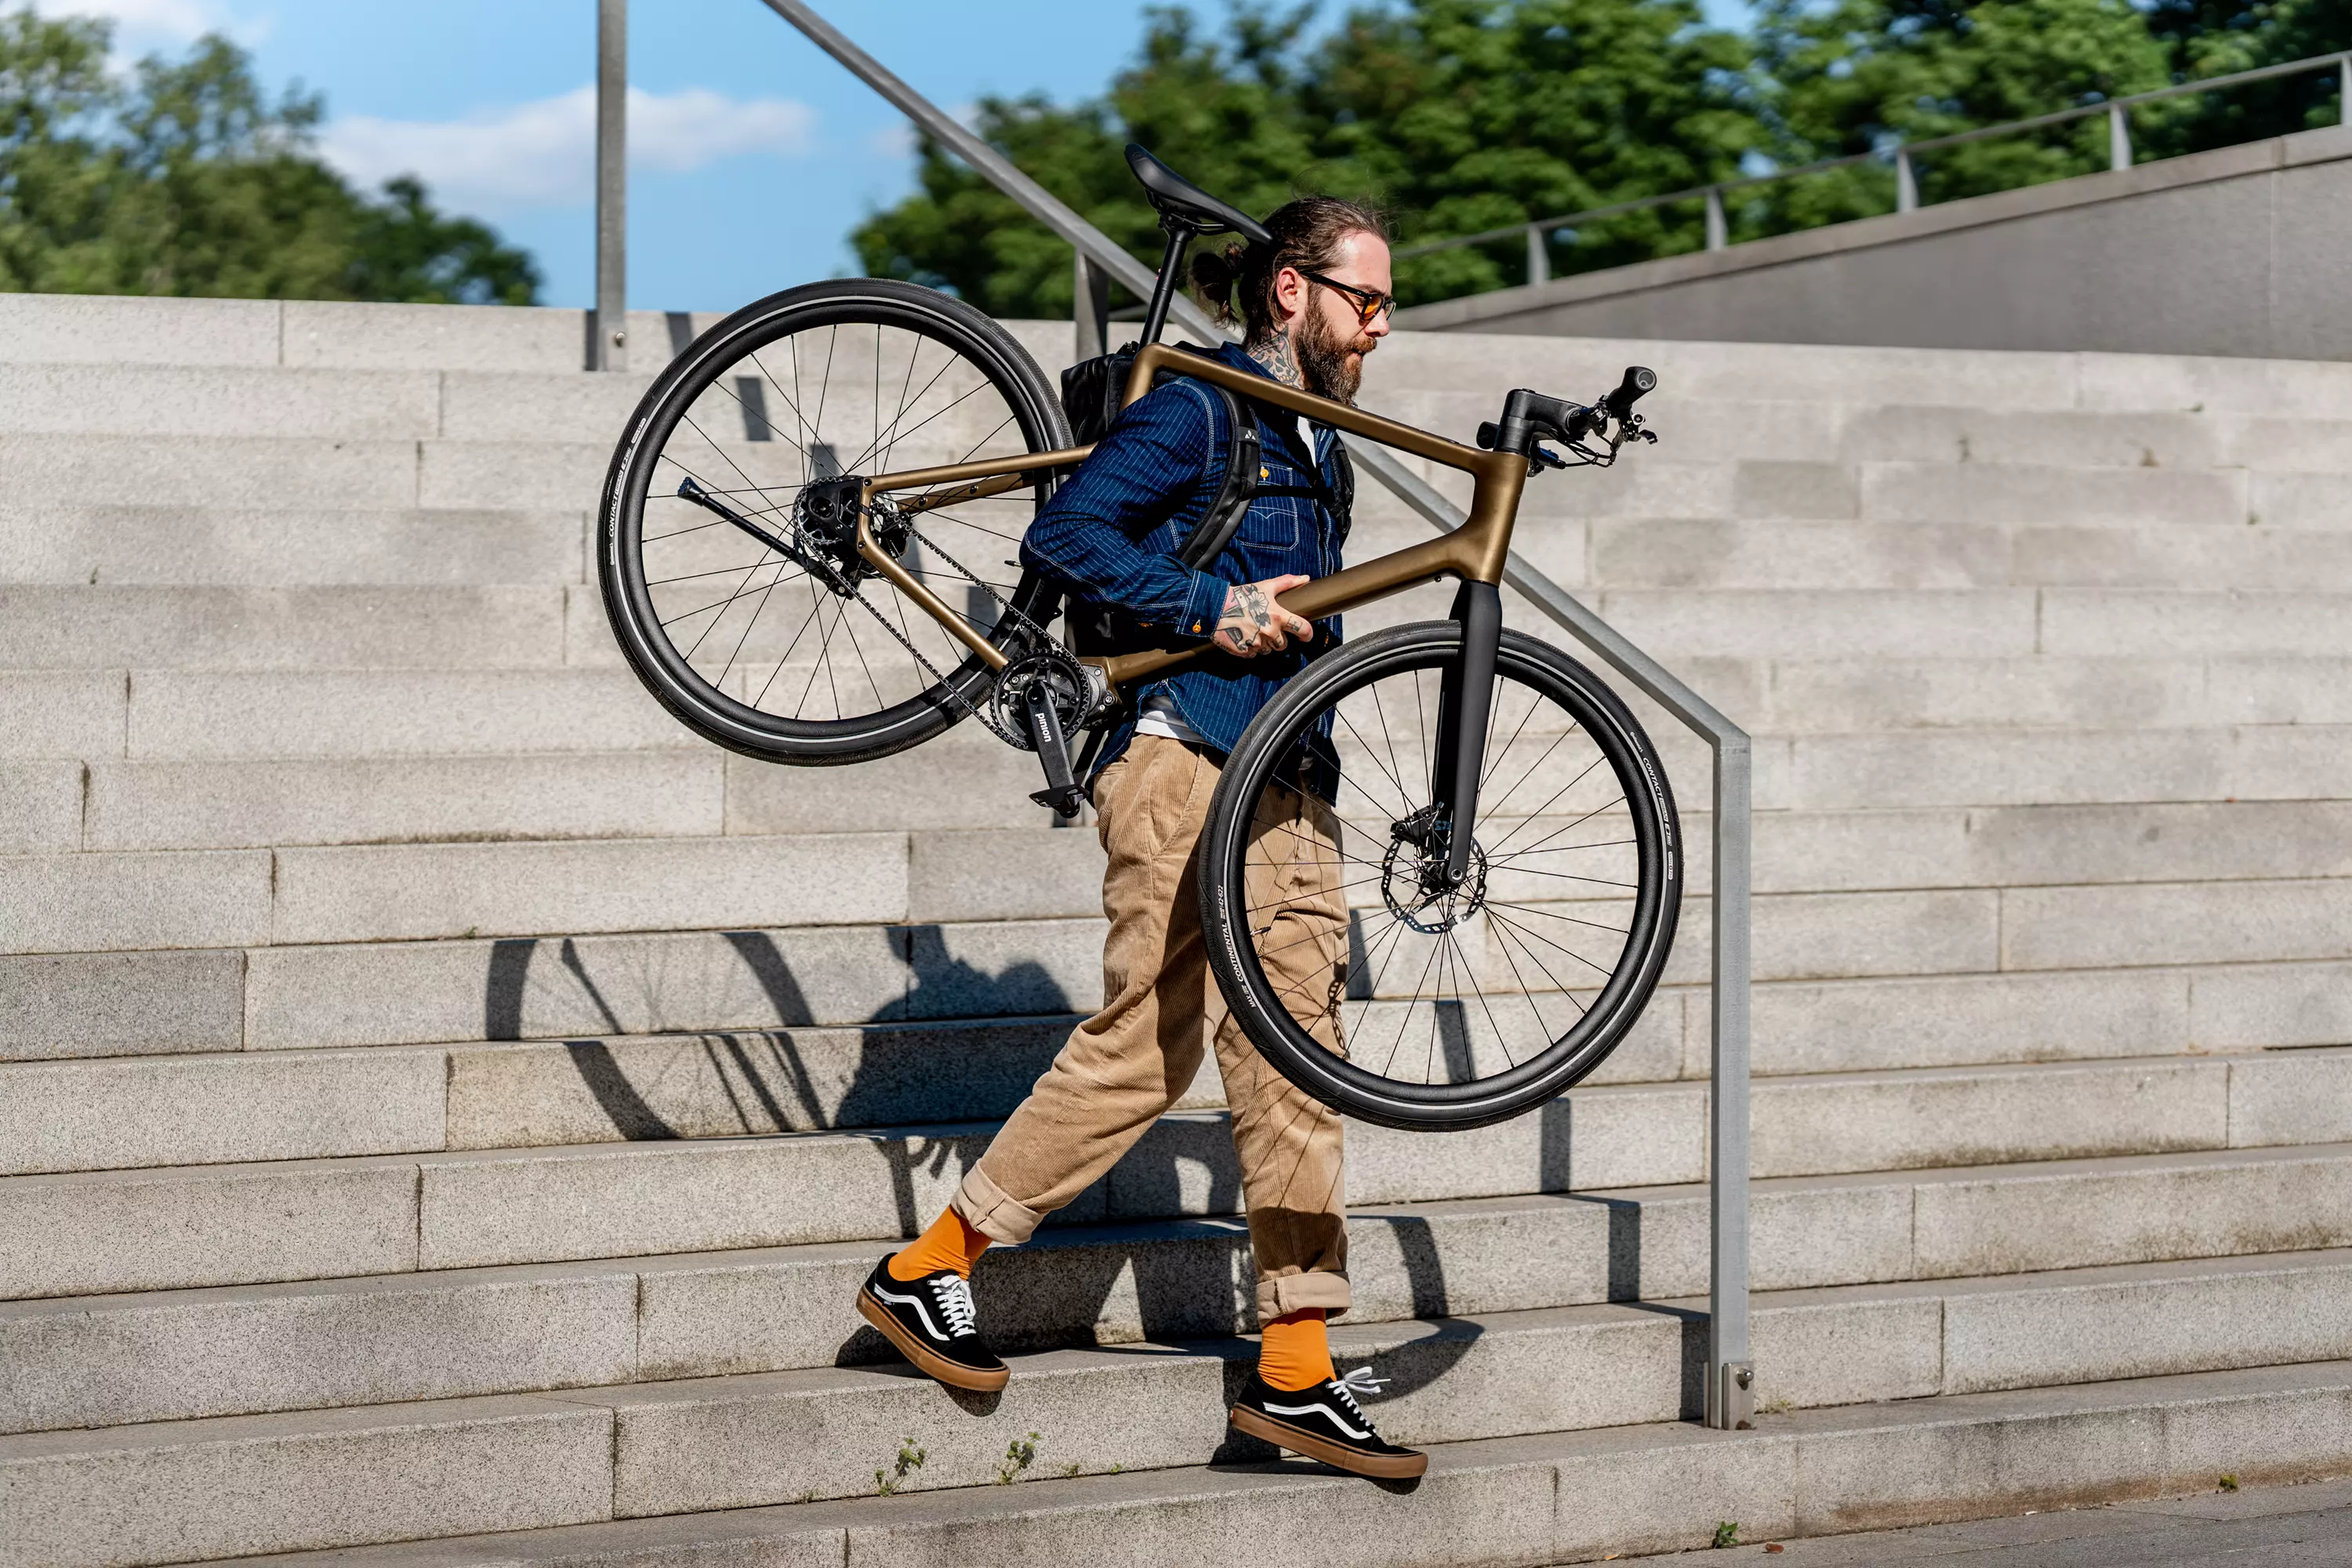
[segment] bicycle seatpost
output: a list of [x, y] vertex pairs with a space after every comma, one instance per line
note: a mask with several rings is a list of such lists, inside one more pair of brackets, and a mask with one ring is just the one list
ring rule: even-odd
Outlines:
[[1186, 251], [1197, 230], [1180, 220], [1163, 214], [1160, 226], [1168, 237], [1162, 260], [1149, 304], [1140, 342], [1146, 347], [1159, 341], [1163, 331]]

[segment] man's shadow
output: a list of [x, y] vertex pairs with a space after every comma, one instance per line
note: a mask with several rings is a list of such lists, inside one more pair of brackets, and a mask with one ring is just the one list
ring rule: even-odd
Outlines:
[[[899, 928], [911, 983], [903, 1001], [871, 1016], [845, 1082], [837, 1059], [818, 1060], [799, 1031], [821, 1029], [788, 956], [767, 931], [722, 932], [721, 941], [776, 1026], [759, 1029], [688, 1031], [730, 1100], [730, 1131], [751, 1133], [830, 1130], [867, 1133], [888, 1182], [900, 1236], [914, 1237], [929, 1218], [924, 1196], [954, 1184], [986, 1146], [986, 1133], [944, 1128], [1005, 1117], [1050, 1063], [1077, 1009], [1044, 965], [1024, 960], [991, 973], [954, 952], [939, 926]], [[1160, 1121], [1099, 1184], [1045, 1226], [1027, 1247], [994, 1249], [981, 1260], [976, 1282], [990, 1303], [992, 1338], [1015, 1352], [1101, 1343], [1099, 1326], [1128, 1315], [1118, 1296], [1131, 1291], [1132, 1320], [1146, 1342], [1227, 1341], [1226, 1393], [1234, 1394], [1253, 1365], [1252, 1348], [1229, 1337], [1254, 1327], [1254, 1270], [1241, 1208], [1241, 1176], [1223, 1118], [1177, 1116]], [[575, 939], [510, 939], [493, 942], [483, 996], [486, 1038], [523, 1039], [531, 986], [562, 983], [583, 998], [607, 1035], [662, 1033], [657, 1019], [614, 994], [633, 977], [599, 973]], [[570, 1063], [617, 1136], [636, 1142], [687, 1137], [648, 1098], [603, 1038], [564, 1040]], [[1394, 1246], [1414, 1319], [1450, 1320], [1455, 1312], [1435, 1231], [1418, 1215], [1358, 1215], [1351, 1222], [1360, 1246], [1374, 1226]], [[1375, 1354], [1371, 1364], [1394, 1396], [1440, 1380], [1476, 1342], [1478, 1325], [1456, 1320]], [[978, 1020], [1058, 1018], [1055, 1025], [958, 1057], [909, 1026], [933, 1015]], [[1620, 1202], [1610, 1205], [1610, 1299], [1633, 1300], [1640, 1289], [1640, 1207]], [[1567, 1188], [1570, 1105], [1561, 1100], [1541, 1113], [1541, 1187]], [[860, 1324], [837, 1349], [836, 1364], [887, 1363], [899, 1358], [878, 1334]], [[1217, 1451], [1220, 1461], [1271, 1458], [1272, 1447], [1236, 1436]], [[1459, 1019], [1439, 1028], [1448, 1058], [1468, 1055]]]

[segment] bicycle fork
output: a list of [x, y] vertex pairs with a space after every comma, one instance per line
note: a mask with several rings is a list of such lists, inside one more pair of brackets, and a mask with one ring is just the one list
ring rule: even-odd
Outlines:
[[1499, 647], [1502, 616], [1498, 587], [1492, 584], [1465, 580], [1456, 595], [1452, 616], [1463, 628], [1462, 656], [1444, 671], [1440, 696], [1437, 743], [1433, 765], [1431, 824], [1447, 848], [1445, 876], [1448, 888], [1459, 887], [1469, 875], [1481, 770], [1486, 749]]

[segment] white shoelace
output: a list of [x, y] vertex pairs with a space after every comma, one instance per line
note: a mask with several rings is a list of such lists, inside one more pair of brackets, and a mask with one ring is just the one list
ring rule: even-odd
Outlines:
[[1332, 1382], [1329, 1385], [1352, 1412], [1361, 1418], [1363, 1413], [1357, 1402], [1358, 1396], [1375, 1397], [1381, 1394], [1388, 1380], [1375, 1375], [1372, 1367], [1366, 1365], [1356, 1368]]
[[933, 1282], [934, 1296], [948, 1323], [951, 1336], [961, 1337], [976, 1332], [976, 1309], [968, 1281], [961, 1277], [950, 1274]]

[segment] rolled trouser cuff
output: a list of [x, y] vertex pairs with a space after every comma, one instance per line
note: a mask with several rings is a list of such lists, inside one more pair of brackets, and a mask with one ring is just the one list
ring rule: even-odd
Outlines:
[[1026, 1242], [1046, 1215], [1011, 1197], [977, 1165], [967, 1173], [950, 1206], [972, 1227], [996, 1243], [1016, 1246]]
[[1332, 1316], [1346, 1312], [1352, 1301], [1349, 1282], [1345, 1274], [1316, 1270], [1260, 1279], [1256, 1287], [1256, 1309], [1260, 1323], [1303, 1310], [1318, 1309]]

